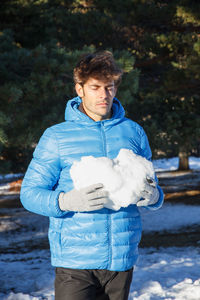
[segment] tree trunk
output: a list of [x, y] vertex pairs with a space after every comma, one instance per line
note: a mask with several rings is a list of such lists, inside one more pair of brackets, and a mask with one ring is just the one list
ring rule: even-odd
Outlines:
[[189, 170], [189, 160], [188, 153], [185, 151], [180, 149], [179, 154], [179, 165], [178, 170]]

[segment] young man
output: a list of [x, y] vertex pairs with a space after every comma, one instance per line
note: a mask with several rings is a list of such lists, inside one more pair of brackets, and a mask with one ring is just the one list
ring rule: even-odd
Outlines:
[[138, 247], [141, 237], [141, 223], [139, 211], [137, 206], [145, 206], [150, 209], [156, 209], [162, 206], [163, 194], [155, 179], [152, 184], [147, 181], [143, 197], [136, 205], [130, 205], [117, 211], [112, 210], [104, 207], [108, 197], [101, 182], [80, 190], [74, 189], [70, 174], [70, 169], [74, 161], [80, 160], [82, 156], [107, 157], [114, 159], [122, 148], [130, 149], [137, 154], [151, 160], [151, 152], [145, 132], [139, 125], [124, 116], [124, 110], [120, 103], [115, 97], [123, 73], [117, 66], [110, 52], [104, 51], [84, 56], [74, 70], [75, 87], [78, 97], [68, 101], [65, 114], [65, 122], [51, 127], [46, 130], [40, 140], [34, 152], [33, 158], [25, 175], [21, 191], [21, 201], [25, 208], [33, 212], [50, 217], [49, 236], [52, 266], [56, 267], [55, 300], [90, 300], [99, 299], [123, 300], [128, 299], [129, 290], [132, 278], [133, 267], [138, 257]]

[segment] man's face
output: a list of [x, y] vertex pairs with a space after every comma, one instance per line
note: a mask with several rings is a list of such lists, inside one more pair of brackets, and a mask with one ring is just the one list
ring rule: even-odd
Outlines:
[[96, 121], [100, 121], [111, 117], [111, 111], [113, 100], [115, 96], [117, 89], [114, 84], [114, 80], [108, 81], [104, 81], [93, 78], [89, 78], [85, 84], [83, 86], [79, 84], [76, 84], [75, 88], [78, 95], [82, 100], [82, 105], [87, 115]]

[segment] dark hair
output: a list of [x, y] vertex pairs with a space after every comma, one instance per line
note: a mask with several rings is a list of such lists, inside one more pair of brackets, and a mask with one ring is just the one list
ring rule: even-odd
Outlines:
[[105, 81], [106, 80], [114, 80], [115, 85], [117, 86], [120, 84], [123, 73], [123, 72], [117, 65], [115, 61], [111, 52], [109, 51], [100, 51], [82, 56], [82, 57], [74, 69], [74, 80], [75, 84], [78, 83], [83, 85], [90, 77], [101, 80]]

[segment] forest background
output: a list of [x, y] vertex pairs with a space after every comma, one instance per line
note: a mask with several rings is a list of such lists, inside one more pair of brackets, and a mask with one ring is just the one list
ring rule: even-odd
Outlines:
[[179, 169], [188, 169], [188, 159], [190, 155], [200, 156], [200, 2], [196, 0], [165, 0], [161, 1], [151, 0], [74, 0], [2, 0], [0, 4], [0, 173], [17, 172], [24, 172], [32, 156], [33, 151], [44, 130], [51, 125], [64, 121], [64, 112], [67, 100], [75, 96], [73, 81], [73, 68], [81, 55], [92, 51], [106, 49], [112, 51], [118, 63], [124, 69], [124, 77], [119, 89], [117, 96], [125, 108], [127, 116], [142, 125], [148, 135], [154, 158], [179, 156]]

